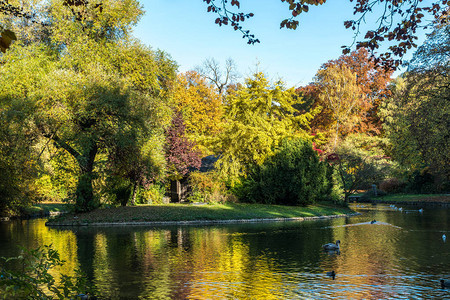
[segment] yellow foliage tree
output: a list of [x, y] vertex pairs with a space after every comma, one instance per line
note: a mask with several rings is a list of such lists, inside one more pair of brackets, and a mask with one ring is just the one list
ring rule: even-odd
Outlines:
[[218, 165], [221, 174], [233, 185], [239, 177], [244, 175], [252, 165], [260, 165], [269, 157], [273, 155], [281, 141], [285, 138], [300, 137], [307, 137], [307, 130], [309, 130], [309, 123], [315, 112], [302, 113], [295, 108], [295, 104], [301, 102], [296, 94], [294, 88], [285, 89], [282, 82], [270, 83], [263, 73], [257, 73], [252, 77], [246, 79], [245, 85], [227, 97], [226, 123], [223, 130], [215, 139], [216, 151], [221, 154]]
[[318, 71], [315, 78], [315, 83], [319, 90], [319, 98], [322, 105], [331, 112], [331, 115], [334, 120], [335, 130], [334, 144], [333, 149], [335, 149], [339, 138], [341, 127], [350, 126], [355, 123], [354, 120], [357, 116], [357, 110], [361, 108], [358, 106], [359, 100], [363, 96], [360, 87], [357, 82], [356, 74], [352, 72], [349, 68], [344, 65], [332, 65]]
[[222, 121], [224, 113], [224, 107], [222, 103], [221, 98], [214, 87], [195, 71], [190, 71], [178, 75], [178, 83], [174, 97], [177, 111], [181, 110], [186, 127], [186, 132], [189, 138], [198, 144], [203, 152], [208, 152], [206, 146], [208, 137], [213, 136], [220, 132], [223, 125]]

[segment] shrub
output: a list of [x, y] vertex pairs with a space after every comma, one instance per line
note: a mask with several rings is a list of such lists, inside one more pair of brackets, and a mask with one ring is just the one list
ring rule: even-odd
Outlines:
[[242, 180], [242, 184], [236, 187], [235, 191], [239, 199], [245, 202], [270, 204], [293, 205], [308, 205], [320, 200], [330, 199], [332, 187], [332, 171], [326, 163], [319, 160], [318, 153], [314, 151], [311, 143], [302, 139], [286, 140], [281, 143], [280, 149], [273, 156], [269, 158], [260, 166], [254, 166], [249, 173], [247, 177]]
[[113, 176], [106, 177], [105, 184], [102, 188], [101, 193], [103, 197], [102, 202], [114, 205], [126, 205], [130, 198], [132, 191], [132, 186], [131, 182], [127, 179], [123, 178], [119, 176]]
[[407, 192], [417, 193], [421, 194], [436, 193], [440, 191], [435, 183], [436, 179], [434, 175], [430, 171], [429, 167], [422, 168], [424, 169], [414, 171], [408, 178], [408, 182], [406, 188]]
[[379, 185], [379, 189], [387, 193], [399, 193], [404, 192], [404, 188], [405, 190], [406, 183], [402, 181], [397, 178], [388, 178], [390, 179], [383, 180]]
[[144, 190], [143, 190], [141, 194], [138, 198], [138, 203], [145, 204], [163, 204], [164, 202], [164, 198], [166, 190], [164, 186], [161, 184], [151, 184], [151, 185]]
[[189, 176], [189, 183], [192, 189], [188, 199], [191, 202], [197, 202], [220, 203], [226, 202], [232, 200], [224, 182], [220, 180], [218, 174], [215, 172], [191, 172]]

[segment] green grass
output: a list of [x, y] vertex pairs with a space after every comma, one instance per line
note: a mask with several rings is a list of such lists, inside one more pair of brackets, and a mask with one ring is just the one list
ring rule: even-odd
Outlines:
[[403, 201], [416, 202], [420, 201], [431, 202], [450, 202], [450, 195], [448, 194], [392, 194], [390, 195], [382, 196], [375, 198], [375, 199], [383, 201]]
[[274, 205], [248, 204], [225, 204], [203, 205], [175, 204], [168, 204], [164, 205], [143, 205], [131, 207], [121, 207], [98, 209], [88, 213], [80, 214], [76, 215], [72, 213], [62, 216], [56, 219], [59, 223], [63, 222], [73, 222], [77, 220], [88, 223], [119, 222], [146, 222], [183, 221], [214, 220], [232, 220], [278, 218], [287, 218], [321, 216], [345, 214], [352, 213], [350, 209], [339, 206], [333, 206], [329, 204], [318, 204], [305, 207], [282, 206]]
[[33, 215], [40, 214], [42, 215], [48, 212], [64, 212], [71, 211], [73, 205], [64, 203], [39, 203], [25, 209], [25, 215]]

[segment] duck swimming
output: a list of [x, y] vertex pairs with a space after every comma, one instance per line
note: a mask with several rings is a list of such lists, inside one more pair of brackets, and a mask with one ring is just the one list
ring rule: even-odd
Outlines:
[[332, 277], [334, 281], [336, 274], [334, 270], [330, 272], [325, 273], [328, 274], [326, 275]]
[[340, 240], [337, 240], [335, 244], [333, 243], [329, 243], [322, 246], [325, 251], [333, 251], [340, 250]]

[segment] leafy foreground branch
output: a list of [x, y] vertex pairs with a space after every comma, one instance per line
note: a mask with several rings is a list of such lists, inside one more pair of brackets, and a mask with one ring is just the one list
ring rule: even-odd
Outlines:
[[30, 250], [22, 248], [22, 254], [16, 257], [7, 258], [3, 257], [0, 258], [0, 294], [3, 299], [96, 299], [93, 295], [93, 289], [80, 269], [75, 270], [75, 276], [70, 276], [62, 274], [58, 282], [49, 271], [55, 267], [63, 265], [64, 261], [60, 259], [58, 252], [49, 245], [45, 246]]

